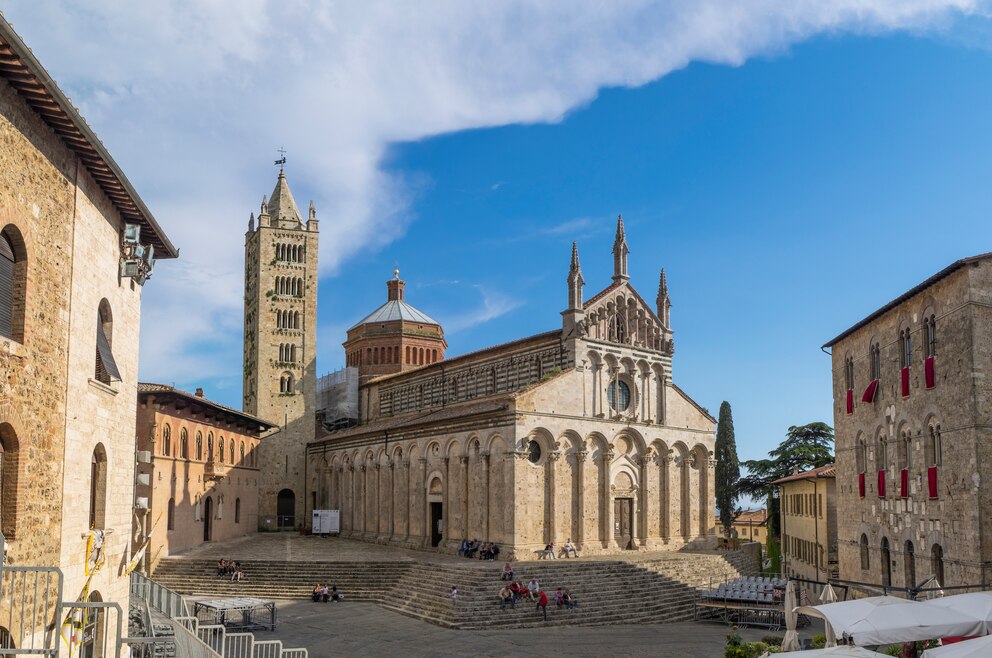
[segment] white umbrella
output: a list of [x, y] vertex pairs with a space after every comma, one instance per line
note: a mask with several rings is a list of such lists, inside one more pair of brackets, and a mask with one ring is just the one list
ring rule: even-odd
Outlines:
[[795, 581], [789, 580], [787, 584], [784, 600], [784, 612], [787, 631], [781, 645], [783, 652], [792, 651], [797, 651], [801, 648], [798, 640], [796, 606]]
[[992, 654], [992, 635], [979, 638], [955, 643], [932, 649], [929, 649], [923, 652], [922, 658], [986, 658]]
[[952, 595], [925, 601], [921, 605], [945, 609], [976, 617], [985, 623], [981, 635], [992, 633], [992, 592], [984, 591]]
[[927, 604], [907, 601], [890, 597], [873, 597], [874, 601], [867, 599], [848, 601], [806, 608], [799, 608], [799, 612], [825, 618], [833, 627], [835, 633], [852, 638], [855, 645], [882, 645], [951, 636], [958, 637], [981, 635], [985, 623], [973, 615]]
[[788, 652], [773, 654], [771, 658], [781, 658], [787, 656], [792, 656], [804, 658], [880, 658], [885, 655], [861, 647], [853, 646], [837, 646], [831, 648], [803, 651]]
[[[820, 596], [821, 604], [828, 604], [837, 602], [838, 598], [835, 591], [829, 582], [825, 587]], [[829, 648], [837, 646], [836, 637], [833, 628], [829, 622], [824, 621], [826, 642], [825, 646]]]

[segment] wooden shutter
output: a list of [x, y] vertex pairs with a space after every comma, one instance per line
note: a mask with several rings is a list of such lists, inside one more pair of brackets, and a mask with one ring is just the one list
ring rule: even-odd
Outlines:
[[5, 235], [0, 235], [0, 335], [13, 338], [14, 275], [14, 256], [11, 244]]
[[101, 374], [101, 367], [107, 377], [107, 381], [121, 381], [121, 377], [105, 333], [102, 324], [97, 327], [97, 369], [98, 375]]

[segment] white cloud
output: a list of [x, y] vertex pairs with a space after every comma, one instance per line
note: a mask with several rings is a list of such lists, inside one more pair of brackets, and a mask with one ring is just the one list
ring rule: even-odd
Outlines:
[[479, 305], [447, 319], [443, 322], [444, 331], [449, 335], [490, 321], [508, 313], [523, 305], [523, 300], [516, 299], [511, 296], [483, 285], [476, 284], [471, 287], [477, 289], [482, 298]]
[[982, 0], [686, 0], [665, 2], [580, 0], [480, 3], [453, 0], [430, 2], [323, 2], [314, 0], [164, 0], [149, 3], [126, 0], [35, 0], [9, 7], [5, 14], [88, 118], [184, 253], [181, 262], [163, 268], [147, 287], [142, 365], [145, 378], [229, 377], [240, 369], [240, 334], [243, 233], [248, 214], [274, 183], [266, 161], [280, 144], [289, 150], [291, 183], [299, 196], [316, 198], [320, 220], [322, 272], [331, 273], [355, 250], [378, 248], [401, 235], [410, 222], [409, 201], [420, 182], [391, 177], [378, 166], [389, 144], [472, 128], [524, 122], [553, 122], [593, 99], [604, 86], [641, 86], [695, 60], [737, 65], [753, 55], [777, 51], [817, 33], [941, 29], [955, 14], [984, 8]]

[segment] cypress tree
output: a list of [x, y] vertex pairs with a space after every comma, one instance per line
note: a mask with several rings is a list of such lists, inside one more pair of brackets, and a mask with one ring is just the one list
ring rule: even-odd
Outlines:
[[728, 401], [724, 401], [720, 407], [715, 447], [715, 496], [720, 515], [720, 523], [725, 528], [725, 533], [729, 538], [729, 532], [735, 516], [734, 507], [737, 497], [737, 484], [740, 477], [740, 467], [736, 447], [731, 407]]

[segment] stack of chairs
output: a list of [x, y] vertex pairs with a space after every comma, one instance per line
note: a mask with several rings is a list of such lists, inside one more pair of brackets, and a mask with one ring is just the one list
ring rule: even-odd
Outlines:
[[733, 602], [767, 604], [777, 603], [773, 596], [773, 589], [778, 588], [784, 588], [786, 584], [786, 579], [759, 576], [744, 576], [720, 584], [717, 588], [703, 592], [701, 596], [705, 599]]

